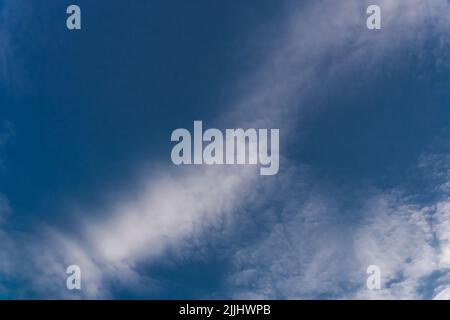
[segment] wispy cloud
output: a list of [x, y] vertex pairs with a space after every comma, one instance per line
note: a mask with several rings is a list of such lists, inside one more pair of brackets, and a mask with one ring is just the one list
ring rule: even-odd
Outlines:
[[89, 220], [86, 224], [87, 235], [90, 242], [98, 253], [108, 261], [118, 263], [125, 261], [136, 261], [161, 254], [167, 247], [184, 241], [205, 229], [221, 223], [227, 213], [232, 213], [236, 206], [252, 193], [250, 186], [254, 178], [254, 170], [239, 170], [240, 174], [236, 174], [236, 169], [215, 170], [211, 169], [171, 175], [167, 174], [152, 180], [145, 189], [131, 201], [117, 204], [113, 212], [109, 213], [107, 222], [102, 221], [96, 222]]

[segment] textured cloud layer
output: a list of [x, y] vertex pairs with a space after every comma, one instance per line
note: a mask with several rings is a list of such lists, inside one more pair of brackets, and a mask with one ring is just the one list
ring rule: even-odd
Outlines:
[[[289, 198], [280, 214], [280, 219], [267, 234], [264, 240], [238, 251], [235, 257], [235, 271], [229, 280], [235, 298], [259, 298], [310, 299], [319, 297], [327, 298], [390, 299], [429, 299], [443, 291], [439, 298], [443, 298], [449, 277], [449, 243], [450, 199], [446, 198], [426, 207], [416, 202], [398, 190], [382, 192], [373, 191], [360, 195], [355, 191], [349, 195], [343, 195], [336, 189], [325, 197], [321, 188], [317, 191], [298, 186], [290, 189]], [[381, 290], [370, 290], [366, 289], [367, 269], [372, 264], [381, 268], [382, 284]], [[303, 195], [295, 200], [295, 195]], [[263, 216], [271, 213], [261, 212]]]

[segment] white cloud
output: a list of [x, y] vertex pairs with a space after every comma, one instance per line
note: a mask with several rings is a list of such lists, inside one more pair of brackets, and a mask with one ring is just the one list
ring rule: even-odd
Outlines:
[[152, 180], [132, 201], [117, 204], [113, 212], [109, 213], [107, 221], [87, 222], [87, 236], [95, 251], [111, 263], [119, 263], [125, 261], [133, 261], [159, 255], [169, 246], [186, 240], [197, 233], [201, 233], [204, 228], [209, 228], [221, 222], [225, 214], [230, 213], [251, 193], [255, 170], [242, 170], [218, 168], [211, 168], [207, 170], [193, 170], [184, 174], [165, 175]]
[[[352, 262], [348, 249], [352, 245], [350, 229], [342, 225], [342, 221], [348, 220], [332, 198], [307, 186], [294, 187], [289, 190], [282, 189], [279, 194], [274, 188], [271, 193], [271, 199], [285, 199], [282, 203], [283, 207], [278, 210], [278, 220], [267, 234], [261, 236], [262, 240], [250, 246], [241, 248], [236, 254], [234, 260], [234, 273], [229, 279], [230, 294], [235, 298], [248, 299], [262, 298], [267, 299], [285, 298], [292, 299], [317, 297], [325, 293], [336, 295], [342, 294], [345, 290], [339, 285], [346, 282], [341, 276], [349, 269], [348, 264]], [[273, 215], [270, 211], [262, 211], [257, 214], [263, 219], [267, 215]], [[306, 182], [304, 176], [295, 176]]]
[[404, 200], [382, 194], [368, 202], [369, 211], [364, 225], [355, 230], [355, 256], [362, 266], [377, 265], [381, 268], [382, 276], [382, 290], [376, 291], [367, 290], [363, 287], [356, 295], [357, 298], [367, 298], [410, 299], [427, 298], [426, 293], [421, 292], [422, 279], [432, 274], [437, 268], [438, 261], [433, 243], [432, 224], [428, 221], [431, 214], [430, 208], [412, 205], [403, 202]]
[[[278, 192], [273, 189], [271, 199], [284, 198], [283, 207], [279, 209], [279, 220], [263, 238], [252, 245], [241, 248], [234, 257], [234, 270], [229, 279], [230, 294], [237, 298], [262, 298], [309, 299], [318, 297], [356, 299], [429, 299], [435, 296], [441, 299], [447, 296], [450, 280], [450, 240], [450, 198], [445, 198], [432, 205], [423, 206], [398, 190], [372, 192], [360, 195], [356, 190], [346, 190], [344, 196], [339, 189], [331, 189], [324, 193], [323, 187], [309, 187], [302, 185]], [[381, 268], [382, 285], [381, 290], [370, 290], [366, 289], [367, 269], [372, 264]], [[268, 210], [258, 213], [262, 217], [273, 214]], [[303, 183], [308, 184], [309, 179], [303, 177]]]

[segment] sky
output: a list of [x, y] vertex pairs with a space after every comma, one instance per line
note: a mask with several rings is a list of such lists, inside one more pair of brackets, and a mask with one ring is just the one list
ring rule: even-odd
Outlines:
[[[0, 0], [0, 299], [450, 299], [450, 91], [450, 2], [446, 0], [320, 0], [170, 1], [70, 0]], [[195, 120], [202, 120], [205, 128], [276, 128], [280, 130], [280, 169], [275, 176], [261, 176], [253, 166], [175, 166], [171, 159], [171, 133], [178, 128], [192, 129]], [[81, 7], [82, 30], [66, 29], [66, 8], [73, 3]], [[367, 8], [372, 3], [381, 7], [382, 29], [367, 30]], [[69, 290], [66, 285], [68, 265], [80, 266], [82, 290]], [[381, 286], [377, 291], [366, 288], [367, 268], [374, 265], [380, 268]]]

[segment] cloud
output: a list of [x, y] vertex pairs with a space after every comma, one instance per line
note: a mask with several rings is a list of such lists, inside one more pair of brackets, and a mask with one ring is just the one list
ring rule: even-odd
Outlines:
[[255, 170], [239, 170], [240, 174], [236, 174], [236, 169], [212, 169], [199, 171], [195, 169], [184, 174], [164, 175], [151, 181], [132, 201], [117, 204], [113, 212], [108, 214], [108, 221], [89, 222], [86, 228], [89, 241], [100, 255], [112, 263], [119, 263], [125, 260], [136, 260], [159, 255], [168, 246], [178, 243], [204, 229], [221, 222], [225, 214], [233, 212], [238, 204], [247, 196], [254, 177]]
[[[280, 176], [273, 186], [268, 186], [267, 193], [271, 195], [261, 206], [262, 210], [258, 212], [256, 218], [269, 222], [263, 228], [269, 230], [260, 235], [260, 240], [249, 246], [243, 246], [235, 253], [233, 271], [228, 280], [229, 293], [233, 298], [244, 299], [287, 299], [312, 298], [327, 294], [331, 297], [343, 294], [344, 289], [340, 283], [345, 284], [342, 274], [349, 270], [351, 259], [348, 249], [352, 242], [350, 227], [342, 224], [351, 216], [344, 212], [341, 203], [324, 192], [326, 186], [321, 186], [313, 176], [308, 176], [301, 170], [292, 169]], [[272, 209], [273, 203], [280, 204]]]
[[429, 298], [429, 292], [421, 292], [422, 280], [433, 273], [437, 268], [438, 260], [433, 243], [433, 225], [429, 223], [428, 219], [432, 213], [429, 208], [406, 203], [401, 199], [393, 199], [388, 195], [383, 194], [371, 200], [366, 225], [359, 227], [355, 233], [355, 255], [360, 262], [362, 266], [377, 265], [381, 268], [383, 285], [380, 291], [371, 291], [363, 288], [355, 294], [357, 298], [410, 299]]
[[[91, 219], [85, 213], [77, 235], [70, 236], [54, 229], [42, 228], [36, 237], [3, 232], [2, 261], [7, 261], [0, 271], [8, 277], [17, 277], [17, 269], [31, 275], [23, 281], [33, 283], [31, 291], [47, 295], [71, 296], [64, 287], [65, 265], [79, 264], [87, 278], [87, 287], [79, 294], [90, 297], [108, 297], [108, 281], [117, 277], [125, 281], [139, 277], [136, 267], [140, 262], [155, 259], [169, 248], [180, 248], [195, 242], [205, 230], [220, 223], [251, 201], [254, 205], [267, 206], [280, 185], [291, 185], [294, 189], [280, 196], [282, 219], [273, 225], [266, 239], [249, 248], [244, 248], [235, 255], [236, 273], [229, 278], [233, 287], [251, 287], [239, 291], [240, 297], [317, 297], [324, 293], [340, 297], [360, 286], [360, 268], [375, 258], [381, 264], [396, 293], [411, 297], [418, 288], [417, 277], [429, 274], [431, 269], [424, 261], [432, 256], [443, 262], [447, 254], [445, 249], [438, 258], [428, 243], [430, 234], [429, 213], [403, 202], [392, 203], [391, 196], [382, 194], [361, 202], [364, 209], [376, 217], [355, 229], [352, 225], [344, 225], [340, 219], [344, 208], [320, 190], [309, 191], [296, 183], [304, 179], [303, 175], [281, 175], [261, 188], [255, 186], [257, 171], [225, 168], [180, 169], [176, 172], [164, 167], [160, 176], [149, 178], [142, 190], [132, 197], [121, 196], [108, 208], [98, 208]], [[243, 79], [239, 87], [239, 97], [230, 102], [234, 107], [223, 115], [228, 126], [281, 127], [281, 135], [288, 136], [301, 122], [300, 114], [307, 111], [306, 102], [309, 97], [323, 94], [327, 87], [338, 88], [342, 77], [358, 70], [361, 79], [371, 79], [382, 63], [391, 65], [401, 58], [407, 48], [420, 50], [428, 34], [427, 23], [433, 18], [435, 28], [446, 30], [450, 24], [441, 12], [448, 12], [449, 6], [445, 0], [380, 1], [383, 11], [383, 32], [373, 34], [365, 30], [365, 7], [363, 2], [354, 0], [342, 2], [313, 1], [305, 6], [292, 8], [275, 34], [260, 40], [277, 43], [255, 73]], [[406, 270], [399, 268], [403, 252], [414, 255]], [[400, 272], [409, 279], [407, 283], [397, 280]], [[393, 244], [394, 253], [389, 254], [383, 249]], [[386, 218], [393, 229], [382, 229]], [[359, 248], [355, 250], [353, 235], [358, 238]], [[309, 195], [302, 201], [297, 200], [300, 193]], [[23, 255], [17, 248], [24, 245]], [[398, 216], [393, 213], [399, 210], [404, 213]], [[355, 267], [352, 258], [359, 260]], [[20, 266], [20, 261], [26, 261], [25, 266]], [[449, 39], [442, 37], [442, 44]]]
[[[358, 230], [356, 250], [359, 258], [366, 263], [370, 261], [377, 261], [383, 271], [385, 283], [390, 284], [381, 291], [359, 292], [358, 297], [407, 298], [417, 299], [421, 298], [430, 299], [438, 290], [442, 290], [442, 283], [448, 283], [450, 272], [450, 195], [447, 191], [438, 194], [442, 199], [430, 205], [423, 205], [410, 200], [406, 197], [393, 198], [380, 197], [378, 201], [382, 203], [378, 206], [371, 206], [377, 211], [372, 214], [371, 222]], [[444, 290], [436, 296], [443, 297]]]
[[[403, 55], [413, 52], [420, 56], [425, 52], [424, 44], [431, 32], [440, 38], [441, 47], [436, 52], [436, 61], [443, 61], [446, 55], [445, 44], [450, 43], [446, 31], [450, 25], [450, 19], [441, 13], [450, 10], [447, 0], [429, 1], [378, 1], [382, 9], [383, 28], [380, 32], [366, 31], [366, 9], [370, 1], [348, 1], [331, 3], [324, 1], [311, 1], [304, 5], [292, 8], [274, 34], [262, 39], [262, 43], [274, 43], [272, 51], [267, 54], [267, 59], [257, 71], [244, 79], [242, 99], [234, 103], [238, 108], [229, 112], [234, 119], [244, 119], [250, 125], [268, 125], [279, 126], [287, 130], [297, 127], [301, 119], [298, 113], [308, 111], [307, 101], [309, 96], [319, 96], [327, 92], [325, 88], [339, 87], [340, 81], [356, 71], [360, 74], [360, 81], [373, 79], [381, 71], [390, 67], [395, 68], [395, 64], [404, 59]], [[437, 30], [429, 30], [429, 20], [436, 22], [432, 24]]]
[[[285, 220], [274, 225], [273, 229], [261, 242], [238, 251], [235, 258], [235, 271], [230, 278], [230, 290], [238, 298], [305, 298], [324, 297], [405, 298], [430, 297], [430, 293], [423, 292], [427, 277], [433, 277], [435, 272], [446, 272], [442, 266], [447, 253], [438, 253], [433, 241], [446, 248], [448, 242], [435, 232], [445, 224], [447, 214], [445, 202], [437, 203], [435, 208], [408, 201], [408, 197], [396, 199], [396, 189], [386, 193], [380, 192], [359, 200], [361, 209], [335, 208], [339, 200], [325, 195], [319, 190], [304, 202], [292, 201], [297, 195], [308, 191], [284, 192], [286, 206], [280, 212], [292, 211]], [[295, 36], [291, 36], [286, 47], [277, 48], [279, 58], [274, 59], [276, 66], [264, 71], [274, 80], [256, 88], [261, 89], [254, 102], [253, 107], [259, 104], [268, 106], [264, 113], [276, 112], [272, 120], [281, 114], [281, 121], [287, 121], [278, 110], [279, 104], [289, 109], [287, 113], [293, 116], [290, 97], [300, 93], [303, 98], [311, 91], [317, 93], [320, 87], [339, 87], [336, 76], [342, 76], [350, 70], [357, 71], [361, 78], [371, 78], [383, 65], [395, 63], [407, 52], [413, 52], [421, 57], [425, 41], [431, 32], [440, 39], [440, 43], [448, 43], [447, 28], [449, 24], [448, 16], [441, 13], [450, 11], [448, 1], [389, 1], [380, 3], [383, 10], [383, 27], [385, 31], [378, 37], [354, 29], [362, 23], [357, 18], [363, 3], [346, 1], [344, 5], [331, 5], [319, 14], [330, 19], [317, 19], [318, 14], [312, 14], [319, 7], [313, 7], [303, 15], [296, 16], [297, 27], [290, 27]], [[375, 261], [383, 265], [385, 280], [390, 286], [381, 291], [369, 292], [365, 289], [366, 268]], [[446, 56], [443, 45], [435, 49], [437, 67], [448, 68], [442, 62]], [[313, 44], [300, 35], [301, 30], [308, 30], [317, 41]], [[359, 220], [357, 224], [342, 226], [342, 221], [349, 217]], [[334, 61], [326, 68], [321, 68], [325, 58]], [[303, 180], [303, 176], [289, 176], [286, 180]], [[314, 20], [314, 28], [307, 28], [309, 19]], [[437, 188], [447, 189], [448, 180]], [[343, 47], [351, 52], [341, 55]], [[324, 29], [324, 25], [334, 25], [334, 28]], [[441, 216], [440, 220], [432, 223], [428, 219], [436, 219]], [[310, 215], [315, 217], [311, 223], [308, 219]], [[306, 72], [294, 74], [298, 69]], [[351, 190], [348, 194], [355, 194], [357, 190]], [[430, 29], [429, 21], [435, 21]]]
[[[302, 183], [296, 186], [288, 182], [289, 188], [273, 187], [270, 200], [284, 204], [278, 211], [278, 219], [260, 241], [242, 247], [235, 253], [233, 270], [228, 280], [229, 292], [234, 298], [247, 299], [303, 299], [326, 298], [365, 299], [430, 299], [435, 296], [440, 299], [447, 297], [450, 278], [450, 197], [448, 193], [438, 193], [442, 200], [426, 205], [416, 201], [414, 196], [399, 189], [381, 190], [341, 190], [320, 185], [316, 180], [300, 175]], [[372, 264], [381, 268], [382, 285], [381, 290], [370, 290], [366, 289], [367, 269]], [[274, 215], [270, 209], [257, 213], [262, 220], [268, 220], [267, 216]], [[280, 177], [279, 185], [286, 184], [285, 180], [292, 180], [291, 171], [289, 177]]]
[[[144, 189], [137, 194], [133, 194], [133, 200], [112, 204], [112, 212], [100, 213], [95, 217], [84, 220], [80, 234], [69, 235], [50, 227], [42, 227], [27, 233], [2, 232], [4, 239], [0, 248], [9, 266], [0, 268], [0, 273], [6, 278], [14, 278], [16, 272], [21, 271], [21, 281], [28, 283], [28, 289], [22, 294], [42, 294], [46, 297], [71, 298], [81, 297], [88, 298], [109, 297], [108, 286], [110, 282], [134, 283], [139, 286], [140, 275], [135, 270], [141, 262], [154, 260], [168, 249], [188, 248], [200, 240], [203, 230], [222, 226], [227, 220], [226, 214], [231, 214], [249, 193], [252, 177], [257, 177], [256, 168], [240, 170], [240, 175], [236, 175], [236, 170], [226, 169], [204, 171], [188, 170], [182, 175], [165, 173], [158, 177], [153, 177]], [[65, 268], [73, 263], [81, 267], [83, 278], [83, 290], [79, 292], [71, 292], [65, 289]]]

